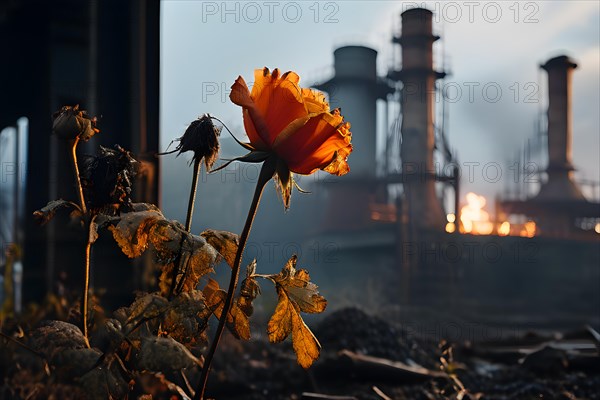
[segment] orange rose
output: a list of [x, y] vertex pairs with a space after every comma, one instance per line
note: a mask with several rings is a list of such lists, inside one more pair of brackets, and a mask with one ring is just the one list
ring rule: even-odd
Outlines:
[[289, 207], [291, 188], [295, 184], [292, 173], [308, 175], [320, 169], [335, 175], [343, 175], [350, 171], [346, 160], [352, 150], [350, 124], [344, 121], [339, 109], [331, 111], [323, 93], [299, 87], [299, 77], [295, 72], [289, 71], [280, 76], [278, 68], [271, 73], [267, 67], [255, 71], [255, 80], [251, 93], [243, 78], [239, 76], [233, 85], [230, 100], [243, 108], [244, 127], [251, 143], [242, 144], [252, 152], [237, 160], [260, 162], [274, 154], [277, 158], [277, 178], [283, 196], [285, 207]]

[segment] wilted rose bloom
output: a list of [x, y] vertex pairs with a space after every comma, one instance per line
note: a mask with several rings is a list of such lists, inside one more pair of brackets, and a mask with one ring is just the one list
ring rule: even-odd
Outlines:
[[97, 156], [88, 156], [84, 159], [82, 171], [82, 184], [86, 203], [90, 209], [101, 211], [108, 214], [130, 211], [132, 204], [131, 197], [132, 183], [137, 171], [137, 162], [130, 153], [116, 144], [114, 149], [107, 148], [100, 146]]
[[291, 189], [294, 184], [292, 173], [309, 175], [320, 169], [335, 175], [344, 175], [350, 170], [346, 159], [352, 150], [350, 125], [342, 116], [339, 109], [331, 111], [323, 93], [299, 87], [299, 76], [294, 72], [290, 71], [281, 75], [276, 68], [272, 73], [266, 68], [255, 70], [255, 80], [251, 93], [243, 78], [239, 76], [233, 85], [230, 100], [243, 108], [244, 126], [250, 141], [249, 147], [256, 155], [241, 160], [263, 161], [256, 154], [264, 153], [265, 157], [274, 153], [278, 157], [277, 176], [280, 184], [285, 206], [289, 207]]
[[79, 110], [79, 105], [74, 106], [64, 106], [58, 111], [53, 114], [53, 132], [61, 138], [69, 140], [78, 138], [85, 141], [89, 140], [93, 136], [101, 130], [96, 128], [96, 117], [90, 118], [85, 110]]
[[210, 169], [218, 157], [220, 146], [219, 141], [220, 129], [213, 124], [212, 119], [209, 114], [205, 114], [191, 123], [186, 130], [182, 137], [178, 139], [179, 143], [177, 147], [172, 151], [160, 154], [170, 154], [178, 151], [178, 155], [184, 152], [190, 151], [194, 152], [193, 160], [203, 160], [208, 170]]

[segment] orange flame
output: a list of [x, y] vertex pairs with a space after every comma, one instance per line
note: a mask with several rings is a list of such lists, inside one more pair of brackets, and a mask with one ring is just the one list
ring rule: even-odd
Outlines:
[[510, 222], [506, 221], [505, 221], [501, 223], [497, 231], [499, 236], [507, 236], [510, 234], [511, 230], [511, 226]]
[[488, 235], [492, 233], [494, 226], [492, 222], [490, 221], [488, 212], [484, 210], [486, 203], [485, 197], [476, 194], [470, 191], [466, 196], [467, 204], [461, 208], [461, 215], [460, 219], [462, 228], [461, 233], [469, 233], [479, 235]]

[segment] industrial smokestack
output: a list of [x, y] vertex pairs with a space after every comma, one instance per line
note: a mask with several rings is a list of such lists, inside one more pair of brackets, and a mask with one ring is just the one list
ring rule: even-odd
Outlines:
[[548, 165], [547, 170], [548, 180], [541, 188], [535, 199], [539, 201], [580, 201], [585, 199], [580, 190], [572, 179], [573, 170], [571, 150], [572, 142], [571, 90], [572, 72], [578, 66], [569, 57], [563, 55], [550, 59], [540, 67], [548, 72], [548, 88], [549, 96], [547, 137], [548, 141]]
[[402, 81], [403, 85], [401, 98], [402, 116], [401, 132], [402, 136], [401, 156], [406, 206], [411, 225], [416, 228], [442, 230], [446, 221], [442, 207], [435, 190], [435, 172], [433, 163], [434, 141], [434, 100], [436, 79], [441, 78], [446, 74], [433, 70], [432, 44], [440, 37], [432, 35], [432, 12], [426, 9], [414, 8], [402, 13], [402, 27], [401, 36], [393, 41], [402, 45], [402, 70], [389, 73], [390, 78]]
[[377, 50], [362, 46], [345, 46], [334, 50], [334, 64], [335, 76], [328, 81], [314, 87], [328, 92], [330, 104], [332, 108], [342, 107], [342, 114], [347, 116], [351, 124], [353, 151], [348, 160], [353, 177], [371, 177], [375, 175], [376, 157], [376, 101], [378, 97], [378, 89], [376, 69]]
[[[370, 206], [375, 196], [376, 154], [376, 133], [377, 126], [376, 99], [385, 99], [391, 88], [383, 81], [378, 79], [376, 71], [377, 52], [373, 49], [362, 46], [345, 46], [334, 50], [334, 65], [335, 75], [325, 83], [313, 85], [318, 89], [328, 92], [331, 108], [341, 107], [343, 115], [347, 117], [351, 125], [353, 152], [348, 158], [350, 173], [342, 179], [336, 180], [336, 184], [327, 186], [328, 207], [320, 229], [326, 230], [361, 230], [373, 223], [370, 211]], [[328, 177], [330, 181], [336, 178]]]

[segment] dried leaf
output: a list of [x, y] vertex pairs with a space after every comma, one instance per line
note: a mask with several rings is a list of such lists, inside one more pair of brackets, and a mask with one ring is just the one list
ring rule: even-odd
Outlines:
[[284, 289], [292, 301], [297, 304], [302, 312], [311, 313], [320, 313], [325, 310], [327, 303], [326, 299], [318, 293], [318, 286], [310, 281], [309, 273], [304, 269], [296, 270], [297, 256], [293, 255], [279, 274], [269, 276], [276, 284]]
[[257, 296], [261, 293], [260, 287], [257, 281], [254, 276], [256, 269], [256, 258], [253, 262], [248, 265], [246, 273], [246, 278], [242, 282], [240, 291], [240, 295], [237, 300], [237, 304], [240, 309], [249, 317], [253, 314], [253, 305], [252, 303]]
[[176, 371], [185, 368], [189, 368], [197, 365], [202, 367], [202, 362], [197, 358], [183, 345], [172, 338], [168, 337], [147, 337], [143, 339], [140, 351], [138, 355], [138, 362], [141, 369], [160, 372], [165, 371]]
[[[158, 262], [165, 265], [159, 280], [159, 286], [163, 294], [170, 294], [174, 268], [181, 266], [181, 270], [177, 271], [178, 279], [178, 287], [183, 291], [190, 291], [196, 288], [201, 277], [213, 271], [213, 267], [216, 263], [219, 256], [217, 252], [203, 237], [189, 234], [179, 223], [164, 220], [157, 222], [150, 232], [150, 240], [155, 250]], [[176, 260], [179, 254], [181, 259]]]
[[128, 317], [123, 325], [133, 327], [146, 320], [150, 320], [159, 316], [165, 312], [169, 307], [169, 303], [167, 299], [157, 294], [151, 293], [147, 293], [137, 298], [128, 309]]
[[292, 312], [292, 342], [294, 350], [297, 356], [298, 363], [305, 369], [309, 368], [313, 363], [319, 357], [321, 346], [317, 339], [312, 332], [304, 322], [299, 313], [300, 312]]
[[200, 278], [209, 273], [214, 271], [213, 267], [216, 263], [218, 258], [218, 254], [216, 250], [205, 241], [201, 236], [189, 235], [183, 246], [183, 256], [186, 261], [183, 265], [186, 266], [185, 270], [187, 271], [181, 286], [183, 291], [190, 291], [196, 288], [199, 282]]
[[58, 200], [54, 200], [49, 202], [46, 206], [41, 209], [34, 212], [33, 215], [36, 220], [39, 224], [44, 225], [48, 223], [55, 215], [57, 211], [61, 208], [70, 207], [80, 212], [80, 209], [78, 205], [70, 201], [60, 199]]
[[109, 226], [109, 230], [111, 231], [116, 242], [117, 242], [124, 254], [131, 258], [139, 257], [146, 249], [148, 245], [149, 235], [149, 231], [156, 222], [165, 219], [160, 212], [155, 210], [149, 210], [147, 211], [133, 212], [122, 214], [121, 218], [116, 226]]
[[189, 234], [179, 222], [165, 219], [161, 212], [152, 205], [137, 203], [132, 206], [134, 210], [141, 210], [122, 214], [120, 218], [112, 218], [107, 221], [117, 225], [109, 226], [115, 239], [125, 254], [131, 258], [140, 256], [151, 244], [153, 249], [156, 262], [163, 266], [159, 282], [161, 294], [165, 296], [171, 294], [173, 277], [177, 276], [177, 293], [181, 291], [190, 291], [196, 288], [201, 277], [212, 271], [219, 257], [219, 253], [208, 243], [204, 237]]
[[293, 255], [279, 274], [267, 276], [276, 283], [279, 302], [269, 322], [267, 331], [269, 336], [269, 340], [274, 343], [281, 342], [291, 334], [293, 346], [299, 364], [304, 368], [308, 368], [318, 358], [321, 346], [315, 336], [306, 325], [300, 315], [300, 311], [311, 313], [321, 313], [325, 308], [327, 303], [324, 297], [318, 294], [317, 286], [311, 282], [307, 270], [296, 270], [297, 255]]
[[39, 327], [32, 332], [29, 340], [29, 344], [32, 349], [44, 355], [50, 361], [56, 356], [66, 350], [77, 350], [87, 348], [86, 340], [81, 331], [77, 326], [66, 322], [53, 320], [42, 322]]
[[208, 229], [201, 233], [201, 236], [205, 238], [208, 243], [216, 249], [219, 254], [221, 254], [230, 267], [233, 266], [239, 243], [239, 236], [233, 233], [226, 231], [220, 231]]
[[286, 339], [292, 332], [292, 314], [296, 312], [292, 303], [290, 302], [288, 297], [283, 290], [279, 289], [278, 291], [279, 301], [273, 314], [268, 324], [267, 333], [268, 333], [270, 342], [277, 343]]
[[321, 346], [312, 332], [306, 325], [300, 315], [300, 311], [298, 305], [291, 300], [283, 289], [278, 288], [279, 302], [273, 315], [268, 324], [268, 330], [269, 340], [273, 343], [282, 342], [292, 333], [292, 344], [297, 357], [297, 362], [305, 369], [310, 367], [315, 360], [319, 357]]
[[172, 286], [172, 282], [174, 275], [175, 266], [173, 262], [162, 266], [162, 271], [159, 277], [159, 283], [158, 283], [160, 294], [165, 297], [169, 296]]
[[118, 367], [118, 362], [108, 363], [107, 367], [101, 366], [96, 368], [82, 376], [79, 381], [80, 385], [87, 393], [89, 399], [93, 400], [116, 399], [124, 399], [129, 391], [129, 385], [124, 379]]
[[95, 214], [90, 222], [88, 241], [92, 244], [97, 240], [99, 236], [98, 231], [98, 225], [96, 221], [96, 216]]
[[208, 319], [212, 312], [206, 308], [202, 292], [197, 290], [191, 290], [193, 291], [180, 293], [170, 303], [170, 309], [165, 313], [161, 323], [161, 331], [172, 337], [187, 347], [201, 343], [206, 340], [204, 332], [206, 328]]
[[[246, 340], [250, 340], [250, 327], [248, 317], [238, 306], [235, 302], [234, 302], [227, 318], [227, 325], [229, 329], [236, 338]], [[204, 289], [203, 294], [205, 298], [206, 305], [212, 310], [216, 317], [220, 319], [223, 309], [225, 300], [227, 296], [227, 292], [221, 289], [216, 281], [212, 279], [209, 279], [208, 283]]]
[[179, 222], [164, 219], [160, 220], [157, 220], [149, 230], [149, 240], [152, 244], [155, 252], [156, 261], [160, 264], [166, 264], [174, 261], [179, 253], [181, 248], [183, 245], [182, 239], [190, 235], [185, 232], [184, 228]]

